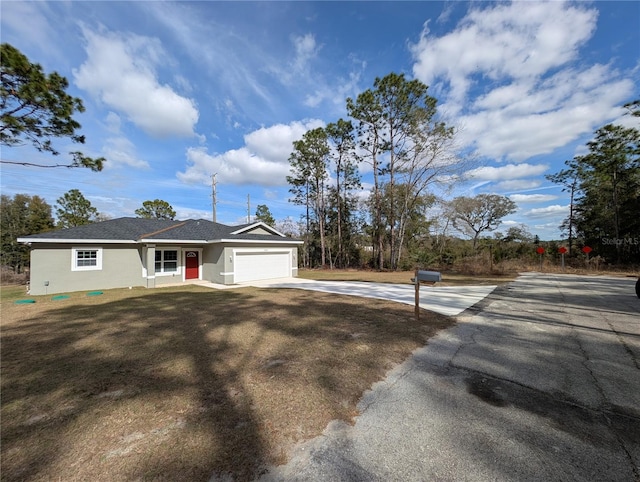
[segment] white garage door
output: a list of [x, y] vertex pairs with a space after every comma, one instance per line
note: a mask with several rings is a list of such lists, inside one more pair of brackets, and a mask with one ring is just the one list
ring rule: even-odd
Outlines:
[[234, 279], [235, 283], [267, 279], [291, 277], [290, 260], [290, 252], [236, 252], [234, 272], [235, 274]]

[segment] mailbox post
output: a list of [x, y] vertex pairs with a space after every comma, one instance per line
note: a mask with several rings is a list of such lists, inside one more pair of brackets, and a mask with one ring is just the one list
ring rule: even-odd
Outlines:
[[415, 301], [414, 306], [415, 304], [414, 312], [416, 321], [419, 321], [420, 317], [419, 298], [419, 294], [420, 282], [418, 276], [418, 272], [419, 272], [416, 268], [415, 275], [415, 276], [413, 280], [414, 281], [415, 293]]
[[436, 283], [441, 281], [441, 272], [420, 270], [416, 269], [415, 272], [415, 276], [413, 280], [415, 288], [415, 313], [416, 321], [419, 321], [420, 317], [419, 296], [419, 292], [420, 284], [423, 283], [432, 285]]

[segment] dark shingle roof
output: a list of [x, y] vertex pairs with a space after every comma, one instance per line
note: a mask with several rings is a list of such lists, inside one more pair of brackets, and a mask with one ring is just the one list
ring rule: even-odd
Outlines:
[[188, 220], [180, 222], [173, 227], [169, 227], [152, 232], [144, 233], [140, 239], [178, 240], [206, 240], [206, 241], [218, 239], [231, 232], [234, 228], [222, 224], [200, 219], [201, 220]]
[[41, 233], [23, 237], [25, 241], [36, 242], [40, 239], [45, 240], [75, 240], [82, 241], [101, 240], [124, 241], [140, 241], [145, 239], [164, 240], [199, 241], [210, 241], [222, 239], [281, 241], [288, 239], [278, 235], [252, 234], [230, 234], [249, 225], [230, 226], [201, 219], [197, 220], [175, 221], [138, 218], [118, 218], [110, 220], [76, 227]]

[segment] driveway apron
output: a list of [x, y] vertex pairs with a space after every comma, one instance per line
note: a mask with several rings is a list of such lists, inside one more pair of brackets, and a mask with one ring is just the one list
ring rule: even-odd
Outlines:
[[[415, 305], [415, 290], [413, 285], [363, 282], [329, 281], [315, 281], [296, 278], [284, 282], [273, 280], [264, 282], [250, 283], [255, 286], [278, 288], [292, 288], [326, 292], [330, 293], [388, 300], [411, 305]], [[496, 285], [460, 286], [435, 286], [423, 285], [420, 289], [420, 308], [451, 316], [455, 316], [482, 300], [495, 289]]]
[[321, 436], [299, 445], [287, 465], [271, 468], [260, 480], [333, 481], [592, 481], [599, 480], [633, 482], [640, 480], [640, 303], [634, 292], [635, 279], [589, 276], [529, 274], [497, 289], [486, 300], [461, 314], [455, 326], [438, 334], [362, 397], [354, 426], [333, 421]]

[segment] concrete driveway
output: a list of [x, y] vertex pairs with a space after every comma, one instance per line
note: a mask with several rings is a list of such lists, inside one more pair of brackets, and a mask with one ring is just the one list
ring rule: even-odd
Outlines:
[[609, 481], [637, 482], [640, 478], [640, 301], [634, 293], [635, 279], [530, 274], [496, 290], [483, 302], [458, 317], [460, 323], [438, 335], [364, 395], [359, 404], [360, 413], [353, 426], [338, 422], [331, 423], [322, 435], [298, 446], [288, 465], [273, 468], [260, 480], [313, 481]]
[[[246, 283], [257, 287], [290, 288], [318, 291], [346, 295], [389, 300], [405, 304], [415, 305], [415, 289], [413, 285], [407, 284], [396, 284], [361, 282], [333, 281], [317, 281], [298, 278], [292, 278], [285, 280], [269, 280]], [[448, 287], [423, 285], [420, 288], [420, 304], [421, 308], [450, 316], [455, 316], [482, 300], [497, 287], [485, 285]]]

